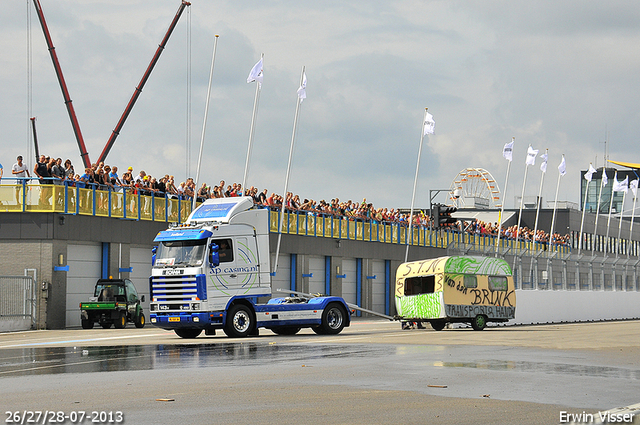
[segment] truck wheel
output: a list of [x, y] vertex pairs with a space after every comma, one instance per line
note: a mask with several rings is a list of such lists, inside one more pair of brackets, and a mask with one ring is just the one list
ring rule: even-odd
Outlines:
[[141, 311], [135, 322], [135, 327], [138, 328], [143, 328], [145, 324], [145, 317], [143, 313]]
[[437, 331], [439, 331], [443, 330], [446, 324], [446, 321], [444, 320], [433, 320], [435, 321], [431, 321], [430, 324], [433, 329]]
[[126, 315], [126, 311], [125, 313], [124, 311], [119, 314], [118, 318], [114, 321], [114, 325], [116, 329], [124, 329], [126, 326], [127, 320]]
[[288, 326], [283, 326], [281, 327], [277, 327], [271, 328], [272, 332], [273, 332], [278, 335], [294, 335], [298, 333], [301, 329], [300, 327]]
[[91, 329], [94, 327], [94, 323], [92, 320], [88, 320], [82, 319], [81, 322], [82, 328], [85, 329]]
[[477, 315], [472, 319], [471, 324], [472, 328], [477, 331], [479, 331], [483, 330], [486, 326], [487, 320], [486, 316], [482, 315]]
[[202, 331], [201, 329], [175, 329], [174, 331], [179, 337], [187, 339], [193, 339], [200, 335]]
[[343, 306], [337, 303], [330, 303], [324, 310], [322, 316], [322, 321], [320, 326], [312, 328], [315, 333], [320, 334], [332, 335], [339, 334], [343, 329], [345, 327], [347, 314]]
[[104, 329], [109, 329], [111, 327], [112, 323], [101, 323], [101, 327]]
[[254, 317], [249, 308], [242, 304], [236, 304], [230, 308], [228, 312], [224, 329], [225, 334], [230, 337], [244, 337], [248, 336], [256, 325]]

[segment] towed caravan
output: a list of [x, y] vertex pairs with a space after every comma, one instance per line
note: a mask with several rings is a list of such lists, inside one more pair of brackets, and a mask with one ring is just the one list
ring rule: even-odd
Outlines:
[[401, 320], [414, 321], [428, 321], [435, 330], [442, 330], [447, 323], [463, 322], [470, 323], [474, 330], [483, 330], [488, 322], [505, 322], [515, 318], [516, 297], [511, 269], [506, 261], [498, 258], [467, 256], [450, 256], [404, 263], [399, 266], [396, 273], [395, 300], [397, 313]]

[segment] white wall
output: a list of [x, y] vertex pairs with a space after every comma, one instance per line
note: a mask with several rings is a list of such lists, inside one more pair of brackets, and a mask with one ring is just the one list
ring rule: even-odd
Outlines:
[[640, 292], [612, 291], [562, 291], [540, 290], [516, 290], [516, 317], [508, 324], [530, 324], [601, 320], [632, 319], [640, 318]]

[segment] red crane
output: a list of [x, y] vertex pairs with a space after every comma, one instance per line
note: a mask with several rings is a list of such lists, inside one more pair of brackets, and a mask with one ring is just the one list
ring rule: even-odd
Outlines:
[[45, 36], [46, 41], [53, 63], [58, 80], [63, 94], [64, 100], [71, 122], [76, 139], [80, 150], [80, 154], [85, 168], [91, 167], [91, 163], [89, 157], [73, 106], [62, 72], [45, 19], [39, 0], [34, 0], [34, 5]]
[[[61, 87], [64, 99], [80, 151], [81, 156], [85, 168], [91, 167], [91, 162], [82, 135], [63, 75], [44, 16], [39, 0], [34, 0], [34, 4], [39, 18], [59, 83]], [[98, 162], [101, 162], [105, 160], [117, 137], [158, 60], [185, 7], [191, 5], [191, 3], [183, 0], [171, 24], [150, 63], [128, 104], [122, 116], [118, 122], [101, 155]]]
[[124, 124], [135, 104], [143, 88], [158, 60], [183, 11], [186, 6], [190, 6], [191, 3], [183, 0], [171, 24], [143, 76], [139, 84], [135, 89], [133, 94], [122, 115], [105, 146], [97, 162], [102, 162], [106, 160], [106, 158], [114, 144]]

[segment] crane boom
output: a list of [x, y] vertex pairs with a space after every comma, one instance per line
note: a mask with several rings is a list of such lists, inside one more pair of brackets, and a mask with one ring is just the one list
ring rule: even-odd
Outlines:
[[91, 167], [91, 163], [89, 157], [80, 128], [66, 84], [53, 44], [51, 36], [49, 32], [39, 0], [34, 0], [34, 5], [40, 22], [42, 27], [45, 38], [53, 63], [57, 78], [63, 94], [64, 100], [71, 122], [76, 139], [80, 152], [84, 167]]
[[138, 86], [135, 88], [134, 92], [121, 117], [106, 144], [97, 162], [104, 162], [127, 119], [134, 106], [161, 54], [178, 21], [186, 6], [190, 6], [192, 3], [182, 0], [181, 4], [162, 41], [158, 47]]
[[35, 148], [35, 152], [36, 162], [38, 162], [40, 157], [38, 144], [35, 120], [36, 122], [36, 117], [31, 117], [33, 118], [30, 118], [32, 125], [32, 130]]

